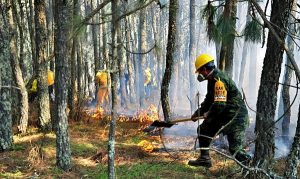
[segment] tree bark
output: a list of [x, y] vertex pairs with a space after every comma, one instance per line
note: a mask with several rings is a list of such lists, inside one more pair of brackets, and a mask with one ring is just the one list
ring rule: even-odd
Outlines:
[[[284, 82], [282, 89], [283, 107], [283, 112], [285, 113], [282, 122], [282, 137], [283, 141], [287, 144], [289, 143], [290, 123], [291, 112], [290, 105], [290, 96], [289, 92], [290, 88], [289, 86], [291, 82], [292, 74], [292, 65], [289, 59], [286, 59], [287, 63], [285, 67]], [[293, 0], [293, 4], [291, 14], [289, 18], [289, 33], [287, 39], [287, 43], [288, 47], [291, 52], [294, 52], [294, 42], [291, 36], [296, 34], [297, 33], [295, 27], [294, 23], [293, 25], [294, 18], [296, 14], [297, 8], [297, 1]]]
[[299, 104], [298, 113], [298, 117], [296, 131], [294, 138], [294, 139], [290, 153], [289, 153], [285, 168], [284, 178], [298, 178], [298, 168], [300, 161], [299, 162], [300, 150], [300, 106]]
[[165, 121], [170, 121], [171, 109], [170, 110], [169, 95], [169, 86], [172, 74], [174, 60], [173, 62], [173, 56], [175, 49], [175, 39], [177, 30], [176, 27], [176, 17], [178, 5], [178, 0], [170, 0], [169, 7], [169, 27], [167, 47], [166, 60], [166, 66], [162, 82], [161, 93], [161, 101], [163, 110], [164, 118]]
[[[136, 70], [136, 76], [138, 77], [137, 84], [138, 89], [137, 90], [139, 95], [136, 96], [139, 97], [139, 103], [140, 107], [144, 107], [145, 103], [145, 95], [144, 78], [145, 80], [144, 71], [145, 67], [146, 55], [143, 54], [139, 54], [137, 59], [136, 60], [137, 67]], [[139, 14], [139, 25], [138, 47], [138, 51], [141, 53], [141, 52], [145, 52], [147, 49], [147, 43], [146, 39], [147, 35], [146, 26], [146, 15], [144, 11], [142, 13], [142, 10]]]
[[[18, 91], [19, 95], [20, 103], [18, 107], [20, 112], [20, 117], [18, 127], [18, 132], [25, 134], [27, 129], [28, 121], [28, 108], [29, 110], [28, 101], [28, 95], [24, 80], [23, 81], [23, 76], [21, 68], [19, 61], [18, 51], [17, 38], [17, 32], [16, 25], [14, 22], [15, 19], [20, 19], [17, 16], [16, 2], [12, 1], [11, 0], [11, 5], [12, 13], [10, 13], [9, 18], [9, 27], [11, 35], [10, 47], [11, 59], [11, 64], [13, 75], [16, 85], [19, 89]], [[20, 58], [24, 56], [20, 54]], [[18, 24], [19, 23], [21, 21], [17, 20]], [[24, 48], [21, 45], [20, 48]], [[22, 42], [21, 40], [20, 44], [20, 46]]]
[[[268, 36], [267, 47], [265, 56], [264, 60], [263, 69], [261, 77], [261, 81], [259, 89], [257, 105], [257, 111], [255, 131], [257, 137], [255, 145], [254, 165], [258, 165], [263, 168], [268, 169], [272, 163], [274, 156], [275, 143], [274, 139], [275, 135], [274, 120], [277, 98], [278, 82], [281, 70], [282, 59], [283, 53], [282, 45], [278, 43], [276, 38], [273, 33], [269, 33]], [[276, 29], [279, 35], [280, 39], [284, 41], [286, 34], [287, 27], [288, 17], [286, 12], [290, 12], [291, 8], [291, 2], [287, 0], [282, 1], [276, 0], [272, 2], [272, 8], [271, 16], [270, 20]]]
[[[132, 55], [128, 52], [126, 52], [127, 63], [128, 75], [128, 82], [130, 94], [129, 99], [130, 99], [130, 103], [134, 103], [134, 102], [136, 99], [135, 93], [136, 91], [134, 84], [134, 81], [136, 73], [134, 73], [134, 59], [133, 55]], [[132, 51], [133, 47], [131, 46], [133, 46], [131, 42], [132, 41], [131, 34], [131, 30], [132, 26], [130, 26], [130, 19], [128, 19], [132, 17], [126, 17], [125, 25], [125, 29], [127, 29], [125, 33], [126, 33], [126, 39], [127, 43], [126, 44], [126, 48]]]
[[46, 57], [45, 59], [45, 54], [47, 43], [46, 24], [45, 5], [45, 1], [43, 0], [35, 0], [34, 2], [35, 18], [35, 30], [36, 34], [35, 38], [36, 50], [36, 57], [38, 62], [37, 66], [37, 70], [38, 92], [38, 116], [39, 126], [41, 130], [43, 130], [47, 131], [51, 130], [51, 120], [49, 100], [49, 96], [47, 80], [47, 63], [45, 63]]
[[226, 34], [222, 34], [222, 42], [220, 56], [220, 62], [219, 67], [222, 71], [226, 71], [232, 78], [233, 74], [233, 60], [234, 44], [235, 34], [236, 14], [236, 8], [237, 0], [226, 0], [226, 1], [224, 9], [223, 16], [225, 23], [229, 23], [234, 26], [230, 31], [226, 32]]
[[8, 28], [7, 20], [8, 21], [7, 17], [9, 17], [12, 12], [8, 2], [6, 0], [6, 3], [0, 4], [1, 8], [6, 10], [3, 14], [2, 19], [0, 17], [0, 25], [7, 28], [0, 28], [0, 36], [1, 44], [3, 48], [0, 48], [0, 104], [0, 152], [6, 151], [11, 149], [13, 144], [12, 122], [11, 107], [11, 90], [10, 86], [12, 81], [10, 61], [9, 44], [10, 39], [8, 31], [3, 30]]
[[[196, 7], [195, 0], [190, 0], [190, 20], [189, 24], [190, 28], [189, 49], [189, 73], [189, 84], [190, 94], [189, 92], [190, 100], [191, 98], [193, 102], [196, 97], [196, 87], [195, 89], [196, 84], [195, 75], [194, 70], [195, 72], [195, 67], [194, 62], [196, 58], [196, 23], [195, 25], [196, 18], [195, 20], [196, 13], [195, 9]], [[191, 111], [195, 111], [197, 107], [197, 106], [195, 103], [191, 102]]]
[[112, 15], [111, 35], [112, 39], [112, 50], [111, 67], [110, 65], [111, 73], [110, 72], [111, 80], [111, 97], [112, 109], [111, 113], [112, 119], [110, 123], [109, 131], [108, 152], [108, 178], [110, 179], [114, 179], [116, 178], [115, 169], [115, 136], [116, 124], [117, 116], [116, 111], [117, 103], [116, 99], [117, 95], [116, 76], [117, 78], [117, 50], [116, 37], [117, 35], [115, 26], [117, 22], [116, 20], [118, 16], [117, 15], [117, 10], [116, 12], [119, 2], [119, 0], [115, 0], [111, 2], [111, 12], [115, 12]]
[[56, 165], [65, 171], [68, 171], [71, 167], [71, 154], [69, 138], [68, 129], [67, 104], [67, 83], [68, 79], [66, 73], [68, 70], [68, 48], [69, 28], [68, 23], [72, 19], [69, 17], [70, 13], [70, 6], [71, 2], [67, 1], [55, 0], [55, 40], [54, 38], [55, 44], [55, 95], [55, 105], [56, 139]]
[[[78, 51], [78, 38], [76, 34], [73, 37], [72, 47], [71, 54], [70, 65], [71, 63], [71, 82], [70, 86], [69, 103], [70, 113], [69, 113], [71, 117], [69, 118], [77, 120], [78, 118], [75, 119], [75, 115], [76, 111], [75, 104], [76, 94], [78, 94], [76, 90], [76, 62], [78, 58], [76, 60], [76, 55], [77, 55], [76, 51]], [[73, 24], [73, 33], [75, 30], [74, 25], [75, 27], [75, 22], [78, 20], [80, 11], [80, 5], [78, 0], [74, 0], [73, 3], [73, 9], [74, 9], [72, 14]], [[79, 96], [77, 96], [77, 102], [79, 102]], [[77, 68], [80, 67], [77, 63]]]
[[35, 36], [34, 37], [35, 32], [35, 28], [33, 12], [33, 5], [32, 0], [25, 0], [25, 3], [29, 5], [29, 9], [26, 9], [27, 20], [28, 24], [28, 28], [30, 36], [31, 50], [31, 54], [33, 67], [33, 71], [36, 72], [37, 70], [37, 64], [36, 53]]
[[[117, 46], [118, 60], [119, 77], [120, 83], [120, 98], [121, 106], [126, 108], [128, 105], [128, 100], [126, 90], [125, 74], [126, 62], [125, 54], [123, 46], [122, 37], [123, 39], [123, 34], [121, 26], [121, 22], [125, 22], [121, 19], [114, 24], [116, 24], [115, 29], [116, 27], [117, 38], [117, 42], [118, 48]], [[122, 11], [124, 11], [124, 4], [120, 4], [118, 8]]]
[[[239, 73], [236, 74], [239, 74], [237, 78], [238, 80], [238, 85], [241, 89], [243, 86], [244, 77], [245, 73], [244, 73], [246, 65], [246, 61], [248, 60], [249, 54], [248, 56], [249, 48], [249, 42], [246, 41], [245, 38], [244, 38], [242, 54], [242, 57], [240, 65]], [[248, 10], [247, 9], [246, 23], [250, 21], [251, 20], [250, 11], [250, 7], [248, 2], [247, 8]], [[237, 69], [236, 71], [238, 71]]]
[[[80, 109], [81, 107], [84, 95], [83, 78], [84, 75], [82, 74], [83, 68], [82, 70], [83, 65], [82, 58], [82, 44], [81, 39], [82, 38], [78, 37], [76, 39], [76, 51], [75, 49], [77, 56], [76, 54], [77, 64], [77, 75], [76, 73], [77, 79], [77, 109]], [[77, 0], [76, 4], [74, 0], [75, 12], [74, 11], [76, 17], [82, 16], [81, 15], [80, 8], [80, 4]], [[78, 121], [81, 119], [80, 112], [80, 110], [77, 110], [77, 112], [75, 120]]]
[[24, 37], [25, 27], [24, 18], [25, 18], [24, 14], [24, 10], [23, 9], [24, 3], [21, 2], [21, 0], [18, 0], [18, 4], [20, 9], [18, 15], [17, 9], [15, 4], [13, 10], [16, 11], [12, 13], [15, 14], [16, 14], [16, 19], [19, 32], [20, 47], [19, 56], [20, 67], [24, 78], [27, 76], [27, 71], [25, 61], [25, 55], [26, 55], [24, 50], [24, 46], [26, 38]]
[[[98, 40], [97, 36], [97, 32], [99, 32], [96, 25], [92, 25], [92, 33], [93, 49], [95, 70], [94, 73], [95, 74], [100, 70], [100, 66], [99, 53]], [[97, 99], [97, 95], [98, 89], [99, 88], [98, 84], [95, 79], [95, 99]], [[90, 4], [92, 11], [94, 7], [94, 5], [93, 4], [94, 0], [90, 0]], [[93, 17], [92, 19], [92, 23], [94, 23], [96, 21], [96, 17]]]

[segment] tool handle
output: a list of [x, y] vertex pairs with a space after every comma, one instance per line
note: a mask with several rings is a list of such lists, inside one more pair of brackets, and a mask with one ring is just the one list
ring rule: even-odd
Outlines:
[[[192, 121], [191, 117], [187, 118], [182, 118], [173, 120], [169, 122], [169, 123], [173, 124], [181, 122]], [[198, 120], [201, 119], [205, 119], [203, 118], [205, 117], [201, 116], [199, 117], [193, 118]]]

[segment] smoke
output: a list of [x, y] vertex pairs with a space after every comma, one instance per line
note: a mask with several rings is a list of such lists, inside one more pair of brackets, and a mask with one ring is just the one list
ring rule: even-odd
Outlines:
[[[185, 123], [180, 123], [171, 127], [172, 128], [166, 128], [163, 130], [162, 137], [163, 142], [166, 148], [170, 150], [194, 150], [199, 147], [197, 139], [197, 130], [198, 122], [183, 122]], [[286, 137], [278, 136], [275, 139], [275, 159], [287, 157], [290, 151], [292, 142], [294, 138], [290, 136]], [[255, 144], [251, 141], [256, 140], [252, 138], [255, 136], [253, 130], [254, 130], [253, 125], [247, 129], [246, 134], [246, 143], [252, 142], [252, 143], [245, 147], [247, 153], [253, 156], [255, 151]], [[213, 147], [223, 150], [225, 149], [228, 150], [228, 143], [226, 137], [218, 137], [213, 141]]]
[[275, 158], [278, 159], [276, 158], [281, 158], [285, 157], [289, 154], [291, 147], [291, 146], [293, 139], [292, 137], [287, 137], [289, 138], [284, 137], [280, 137], [275, 139]]
[[180, 150], [190, 150], [194, 149], [197, 136], [197, 130], [198, 122], [194, 122], [190, 121], [191, 122], [183, 122], [176, 125], [174, 125], [170, 128], [165, 128], [163, 131], [162, 135], [162, 139], [167, 149]]

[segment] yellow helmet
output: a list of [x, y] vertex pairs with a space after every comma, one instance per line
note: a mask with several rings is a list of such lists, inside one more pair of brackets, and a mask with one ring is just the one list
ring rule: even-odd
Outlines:
[[195, 63], [195, 67], [196, 71], [194, 72], [197, 72], [197, 70], [206, 64], [214, 60], [214, 58], [208, 54], [204, 54], [206, 53], [199, 55], [196, 59]]
[[98, 71], [96, 74], [96, 80], [99, 84], [101, 86], [107, 86], [108, 76], [107, 72], [103, 71]]

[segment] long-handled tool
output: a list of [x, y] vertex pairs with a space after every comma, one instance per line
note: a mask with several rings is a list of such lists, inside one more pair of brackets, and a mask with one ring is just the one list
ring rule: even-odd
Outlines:
[[[173, 126], [173, 125], [181, 122], [192, 121], [192, 119], [190, 118], [179, 118], [181, 119], [177, 119], [167, 122], [163, 121], [159, 121], [157, 120], [153, 122], [150, 126], [153, 127], [165, 127], [169, 128]], [[198, 120], [200, 119], [204, 119], [203, 116], [198, 117], [194, 118], [194, 119]]]

